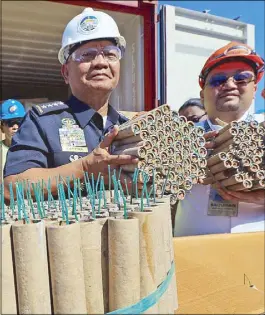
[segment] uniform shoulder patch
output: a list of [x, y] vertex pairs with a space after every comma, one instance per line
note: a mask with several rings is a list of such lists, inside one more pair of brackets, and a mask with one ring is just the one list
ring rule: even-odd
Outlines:
[[55, 102], [50, 102], [38, 104], [33, 106], [32, 109], [40, 116], [45, 115], [45, 114], [57, 111], [60, 111], [69, 108], [67, 104], [61, 101], [53, 101]]

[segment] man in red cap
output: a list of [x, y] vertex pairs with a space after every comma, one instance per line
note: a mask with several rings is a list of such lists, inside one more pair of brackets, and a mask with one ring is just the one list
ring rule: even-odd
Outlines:
[[[232, 42], [212, 53], [206, 62], [199, 77], [199, 82], [201, 89], [201, 100], [206, 110], [208, 117], [205, 121], [198, 124], [202, 125], [207, 133], [205, 138], [208, 138], [207, 147], [210, 149], [214, 147], [214, 141], [209, 140], [214, 138], [222, 127], [218, 123], [220, 120], [226, 123], [236, 120], [236, 121], [254, 119], [260, 122], [264, 120], [264, 115], [250, 115], [250, 108], [256, 92], [258, 82], [261, 80], [264, 73], [264, 61], [252, 48], [245, 44], [236, 42]], [[225, 233], [247, 232], [264, 230], [264, 190], [259, 190], [251, 192], [233, 192], [222, 188], [220, 184], [216, 183], [213, 187], [209, 185], [195, 185], [191, 192], [185, 199], [179, 203], [175, 220], [175, 227], [174, 232], [175, 236], [180, 236], [202, 234]]]

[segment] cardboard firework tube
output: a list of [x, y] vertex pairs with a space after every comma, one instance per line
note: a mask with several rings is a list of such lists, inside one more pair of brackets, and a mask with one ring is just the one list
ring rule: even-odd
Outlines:
[[116, 137], [115, 139], [112, 143], [111, 147], [114, 149], [116, 148], [114, 147], [119, 147], [127, 144], [131, 144], [139, 142], [144, 140], [148, 138], [147, 137], [146, 132], [148, 132], [144, 130], [140, 132], [140, 134], [119, 140], [116, 140]]
[[148, 113], [146, 117], [146, 119], [149, 125], [149, 123], [154, 123], [155, 121], [155, 115], [151, 113]]
[[247, 167], [251, 165], [252, 162], [250, 157], [249, 159], [248, 157], [243, 159], [242, 160], [241, 162], [243, 166]]
[[259, 164], [253, 163], [253, 164], [249, 166], [249, 170], [252, 172], [256, 172], [261, 169], [260, 168]]
[[227, 154], [224, 152], [220, 152], [217, 154], [212, 156], [207, 159], [207, 166], [209, 167], [218, 163], [225, 160], [227, 158]]
[[238, 169], [240, 165], [240, 162], [238, 160], [234, 159], [232, 159], [232, 168], [234, 169]]
[[222, 161], [217, 164], [214, 165], [210, 167], [209, 168], [212, 174], [215, 174], [225, 170], [232, 167], [232, 161], [230, 160], [224, 160], [226, 161]]
[[246, 156], [246, 152], [243, 150], [237, 150], [236, 152], [236, 156], [241, 159], [244, 159]]
[[258, 121], [254, 120], [253, 120], [249, 122], [249, 126], [254, 129], [256, 129], [257, 128], [259, 124]]
[[85, 290], [86, 300], [87, 314], [104, 314], [103, 286], [102, 281], [101, 253], [101, 227], [98, 221], [92, 221], [90, 222], [86, 222], [80, 223], [81, 243], [83, 262], [84, 274]]
[[143, 160], [140, 161], [136, 164], [127, 164], [122, 166], [122, 170], [126, 172], [134, 172], [134, 171], [136, 168], [140, 169], [144, 169], [146, 166], [146, 162]]
[[2, 242], [2, 246], [1, 250], [2, 252], [1, 257], [2, 263], [1, 273], [2, 275], [1, 292], [2, 309], [1, 307], [2, 314], [17, 314], [17, 304], [16, 297], [15, 282], [13, 266], [14, 266], [13, 261], [12, 253], [11, 238], [11, 224], [1, 224]]
[[244, 130], [244, 134], [252, 136], [251, 135], [253, 134], [254, 130], [250, 127], [246, 127]]
[[108, 231], [109, 253], [109, 310], [112, 311], [128, 306], [137, 302], [140, 300], [140, 260], [139, 237], [139, 224], [138, 219], [118, 219], [108, 218]]
[[84, 277], [83, 260], [81, 246], [80, 223], [73, 223], [68, 225], [61, 225], [57, 224], [46, 226], [48, 245], [48, 249], [50, 272], [52, 290], [53, 304], [53, 314], [87, 314]]
[[263, 123], [260, 123], [256, 130], [257, 134], [262, 135], [262, 136], [265, 135], [265, 125], [264, 127]]
[[[162, 209], [156, 205], [149, 207], [147, 207], [144, 209], [153, 211], [153, 219], [152, 226], [155, 232], [156, 237], [154, 240], [154, 254], [155, 276], [155, 286], [158, 287], [163, 281], [167, 272], [166, 268], [165, 257], [165, 246], [164, 237], [163, 224], [161, 224], [161, 220], [164, 221], [164, 213]], [[169, 306], [167, 293], [165, 292], [163, 296], [162, 296], [157, 304], [158, 310], [157, 314], [169, 314]]]
[[265, 187], [265, 179], [261, 179], [263, 180], [255, 181], [254, 180], [251, 190], [264, 189]]
[[238, 127], [238, 123], [237, 121], [233, 121], [231, 122], [224, 127], [222, 129], [218, 131], [218, 135], [220, 135], [229, 129], [234, 127]]
[[213, 155], [218, 154], [220, 152], [232, 152], [234, 149], [234, 143], [230, 143], [227, 147], [222, 147], [222, 146], [221, 144], [221, 148], [217, 148], [213, 149], [214, 150], [210, 153]]
[[244, 178], [243, 174], [238, 173], [238, 174], [233, 175], [230, 177], [219, 182], [224, 186], [226, 187], [229, 186], [234, 185], [238, 183], [243, 182]]
[[146, 149], [148, 150], [152, 150], [154, 146], [154, 145], [151, 141], [147, 140], [143, 142], [145, 143], [143, 144]]
[[115, 140], [118, 140], [134, 136], [139, 134], [141, 129], [140, 124], [139, 122], [134, 122], [127, 126], [121, 127], [119, 131], [117, 137], [116, 135]]
[[206, 133], [205, 132], [203, 128], [198, 126], [197, 128], [197, 125], [194, 129], [197, 136], [201, 137], [202, 136]]
[[254, 155], [261, 157], [263, 156], [264, 152], [262, 148], [255, 148], [253, 154], [254, 152]]
[[[160, 223], [162, 226], [162, 231], [164, 243], [164, 258], [166, 269], [166, 274], [170, 270], [171, 264], [174, 260], [173, 238], [171, 218], [170, 196], [165, 196], [156, 200], [156, 206], [153, 207], [153, 211], [156, 211], [160, 218]], [[176, 286], [175, 275], [173, 275], [171, 282], [166, 292], [164, 299], [168, 302], [168, 306], [167, 314], [174, 314], [174, 311], [178, 308], [177, 294], [177, 290]], [[160, 306], [158, 302], [159, 314], [163, 314], [163, 306], [161, 313]], [[165, 280], [166, 275], [164, 275]]]
[[121, 151], [132, 148], [133, 147], [140, 147], [145, 146], [145, 143], [142, 139], [141, 141], [132, 143], [130, 143], [118, 146], [112, 146], [112, 152], [119, 151]]
[[137, 122], [139, 125], [141, 130], [142, 129], [146, 129], [147, 127], [148, 122], [147, 121], [144, 117]]
[[225, 170], [220, 172], [219, 172], [215, 174], [214, 175], [214, 180], [217, 181], [218, 181], [228, 178], [233, 175], [234, 170], [228, 169]]
[[253, 163], [257, 164], [261, 164], [262, 162], [262, 158], [257, 155], [253, 155], [252, 158]]
[[155, 134], [157, 129], [157, 127], [155, 123], [152, 123], [147, 125], [147, 129], [150, 133], [151, 134]]
[[103, 293], [104, 309], [104, 313], [107, 313], [109, 310], [109, 265], [108, 244], [108, 218], [101, 218], [103, 219], [98, 219], [97, 222], [99, 223], [101, 230], [101, 260], [102, 280]]
[[170, 114], [171, 112], [170, 106], [168, 104], [164, 104], [161, 106], [159, 106], [159, 110], [164, 114]]
[[216, 147], [217, 146], [218, 146], [223, 143], [227, 141], [232, 138], [238, 134], [238, 128], [237, 128], [233, 127], [235, 128], [231, 128], [227, 130], [221, 134], [218, 134], [216, 138], [214, 139]]
[[[141, 212], [130, 212], [128, 217], [138, 219], [139, 225], [140, 249], [140, 297], [141, 299], [147, 296], [156, 290], [157, 286], [155, 280], [155, 246], [156, 238], [154, 221], [155, 219], [153, 212], [149, 210]], [[147, 310], [144, 314], [158, 314], [158, 305], [156, 304]]]
[[20, 221], [18, 221], [12, 225], [12, 233], [14, 257], [16, 274], [17, 295], [18, 303], [18, 310], [19, 314], [51, 314], [51, 307], [50, 292], [47, 253], [45, 229], [45, 225], [43, 221], [35, 223], [24, 224]]
[[163, 117], [164, 124], [166, 125], [170, 124], [171, 120], [172, 119], [170, 114], [165, 114]]
[[265, 179], [265, 170], [260, 170], [255, 173], [255, 177], [258, 179]]
[[214, 151], [215, 150], [219, 149], [217, 150], [223, 149], [229, 147], [229, 145], [234, 144], [234, 138], [231, 138], [226, 141], [222, 143], [221, 144], [214, 147]]
[[124, 154], [127, 155], [131, 155], [136, 156], [140, 158], [144, 158], [146, 156], [147, 152], [147, 150], [143, 147], [133, 147], [120, 151], [121, 150], [116, 150], [112, 153], [115, 155], [120, 155]]
[[242, 181], [244, 182], [238, 183], [236, 184], [228, 187], [227, 189], [233, 191], [240, 191], [250, 189], [252, 186], [252, 181], [246, 180]]

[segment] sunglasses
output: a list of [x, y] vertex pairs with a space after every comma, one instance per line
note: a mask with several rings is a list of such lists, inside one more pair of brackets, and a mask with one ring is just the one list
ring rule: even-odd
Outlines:
[[247, 84], [253, 81], [255, 81], [255, 77], [252, 73], [246, 72], [242, 73], [237, 73], [232, 76], [229, 76], [222, 74], [213, 75], [206, 84], [213, 88], [215, 87], [219, 87], [223, 85], [227, 82], [230, 77], [232, 78], [234, 83], [238, 85], [239, 84]]
[[16, 125], [20, 126], [22, 122], [22, 119], [11, 119], [9, 120], [5, 120], [3, 123], [7, 125], [9, 127], [14, 127], [12, 126]]
[[94, 60], [97, 56], [101, 54], [105, 59], [106, 60], [111, 63], [116, 62], [122, 58], [122, 53], [119, 47], [115, 46], [106, 46], [100, 49], [94, 48], [82, 48], [75, 51], [73, 53], [71, 56], [73, 60], [81, 63], [82, 62], [90, 62]]

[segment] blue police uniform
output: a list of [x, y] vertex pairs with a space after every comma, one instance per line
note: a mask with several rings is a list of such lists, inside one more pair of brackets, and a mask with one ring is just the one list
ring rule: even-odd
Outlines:
[[21, 173], [32, 168], [54, 168], [71, 162], [88, 154], [96, 148], [113, 125], [120, 125], [128, 120], [126, 117], [120, 114], [110, 105], [108, 111], [107, 118], [105, 126], [101, 115], [84, 103], [73, 96], [65, 102], [54, 102], [35, 105], [28, 113], [19, 129], [12, 139], [12, 144], [9, 150], [6, 164], [4, 172], [4, 177]]

